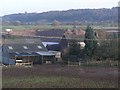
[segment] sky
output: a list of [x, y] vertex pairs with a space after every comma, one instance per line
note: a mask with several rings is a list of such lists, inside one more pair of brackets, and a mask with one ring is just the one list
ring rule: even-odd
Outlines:
[[75, 9], [79, 9], [92, 8], [90, 9], [97, 8], [110, 8], [118, 6], [118, 4], [119, 0], [0, 0], [0, 16], [7, 15], [7, 14], [20, 13], [29, 12], [27, 13], [35, 12], [39, 13], [48, 11], [57, 10], [62, 10]]

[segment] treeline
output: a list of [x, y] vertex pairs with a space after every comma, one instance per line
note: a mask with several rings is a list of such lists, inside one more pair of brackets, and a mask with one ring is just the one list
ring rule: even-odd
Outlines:
[[76, 40], [74, 40], [74, 39], [69, 42], [69, 47], [65, 49], [62, 53], [62, 58], [63, 60], [68, 62], [69, 61], [80, 61], [78, 60], [87, 61], [91, 61], [95, 60], [98, 61], [96, 60], [101, 61], [108, 61], [106, 60], [113, 61], [118, 61], [120, 59], [119, 55], [119, 51], [120, 45], [119, 47], [120, 42], [118, 38], [114, 39], [116, 38], [106, 39], [98, 39], [96, 35], [96, 31], [95, 33], [92, 28], [89, 25], [86, 29], [85, 37], [84, 39], [85, 47], [83, 48], [82, 49]]
[[110, 9], [103, 8], [101, 9], [72, 9], [64, 11], [52, 11], [40, 13], [30, 13], [24, 12], [26, 13], [20, 13], [16, 14], [6, 15], [2, 17], [3, 19], [3, 21], [11, 22], [15, 22], [18, 21], [16, 22], [27, 23], [40, 23], [38, 22], [42, 23], [40, 22], [45, 23], [49, 23], [54, 21], [55, 20], [62, 22], [76, 22], [74, 21], [79, 22], [117, 22], [118, 18], [118, 7], [114, 7]]

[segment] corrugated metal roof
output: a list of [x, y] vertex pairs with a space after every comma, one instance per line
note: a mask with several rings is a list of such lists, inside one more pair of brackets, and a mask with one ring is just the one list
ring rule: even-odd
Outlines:
[[36, 56], [34, 54], [26, 53], [21, 53], [16, 56]]
[[10, 53], [10, 55], [15, 56], [36, 56], [36, 55], [32, 53], [22, 52], [24, 53], [14, 52], [12, 53]]
[[40, 56], [38, 55], [45, 56], [52, 56], [56, 55], [51, 52], [45, 51], [41, 51], [39, 52], [32, 52], [34, 53], [22, 52], [23, 53], [15, 52], [9, 54], [12, 56]]
[[52, 56], [56, 55], [50, 52], [40, 51], [42, 52], [35, 52], [38, 54], [44, 56]]

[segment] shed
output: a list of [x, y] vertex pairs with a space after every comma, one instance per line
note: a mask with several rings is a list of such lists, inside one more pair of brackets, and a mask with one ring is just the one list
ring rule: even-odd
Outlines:
[[29, 38], [23, 38], [25, 39], [21, 38], [23, 39], [3, 39], [2, 50], [2, 60], [3, 64], [10, 64], [15, 65], [16, 63], [16, 61], [18, 61], [22, 60], [23, 63], [29, 63], [27, 62], [35, 64], [44, 63], [47, 59], [44, 58], [48, 58], [50, 60], [54, 60], [55, 56], [55, 55], [49, 52], [48, 51], [44, 46], [41, 41], [39, 37], [39, 39], [31, 38], [27, 39]]

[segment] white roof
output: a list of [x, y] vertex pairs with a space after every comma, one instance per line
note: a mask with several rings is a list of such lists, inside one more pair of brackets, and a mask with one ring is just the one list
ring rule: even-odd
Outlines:
[[52, 53], [47, 51], [41, 51], [39, 52], [35, 52], [38, 54], [44, 56], [51, 56], [56, 55]]

